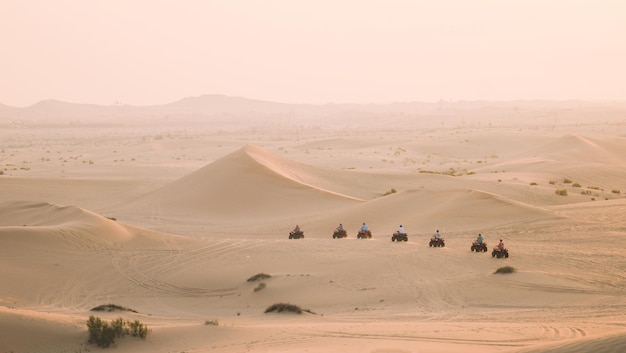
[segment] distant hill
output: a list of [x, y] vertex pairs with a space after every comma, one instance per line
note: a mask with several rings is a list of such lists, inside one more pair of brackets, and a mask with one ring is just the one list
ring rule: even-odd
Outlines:
[[434, 117], [455, 117], [464, 122], [473, 116], [521, 121], [538, 118], [565, 119], [572, 117], [587, 117], [592, 114], [613, 119], [626, 119], [626, 102], [541, 101], [536, 100], [501, 102], [480, 101], [400, 102], [381, 104], [298, 104], [274, 102], [222, 95], [204, 95], [195, 97], [188, 97], [168, 104], [147, 106], [79, 104], [52, 100], [45, 100], [26, 107], [13, 107], [0, 104], [0, 123], [6, 123], [10, 121], [20, 121], [38, 124], [106, 123], [163, 122], [188, 121], [204, 121], [208, 118], [219, 119], [264, 119], [268, 117], [290, 118], [315, 118], [326, 117], [347, 119], [360, 119], [364, 117], [406, 119], [418, 116], [428, 120]]

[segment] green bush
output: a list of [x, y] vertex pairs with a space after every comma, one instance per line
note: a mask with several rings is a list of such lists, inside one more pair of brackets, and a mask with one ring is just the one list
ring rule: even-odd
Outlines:
[[148, 329], [146, 325], [137, 320], [133, 321], [127, 321], [129, 328], [129, 332], [131, 336], [135, 337], [139, 337], [143, 339], [147, 336], [148, 332]]
[[89, 334], [88, 343], [97, 345], [100, 347], [106, 348], [114, 343], [115, 338], [120, 338], [126, 335], [131, 335], [134, 337], [138, 337], [145, 339], [149, 332], [148, 327], [144, 324], [137, 320], [133, 321], [126, 320], [126, 321], [121, 318], [116, 319], [108, 323], [95, 316], [90, 316], [87, 322], [87, 326]]
[[555, 190], [555, 192], [557, 195], [563, 196], [567, 196], [568, 194], [567, 190], [565, 189], [559, 189]]

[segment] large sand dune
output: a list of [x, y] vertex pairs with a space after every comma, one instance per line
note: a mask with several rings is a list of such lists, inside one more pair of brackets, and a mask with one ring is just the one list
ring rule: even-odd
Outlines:
[[[236, 123], [197, 120], [191, 125], [113, 126], [0, 129], [2, 171], [0, 186], [0, 352], [84, 352], [100, 349], [88, 344], [85, 322], [90, 315], [141, 320], [152, 329], [146, 340], [127, 337], [117, 340], [112, 350], [123, 352], [468, 352], [536, 353], [541, 352], [624, 352], [625, 343], [626, 283], [624, 253], [626, 246], [626, 123], [600, 114], [591, 122], [578, 113], [544, 121], [544, 106], [518, 111], [500, 104], [482, 110], [469, 103], [445, 112], [426, 111], [441, 120], [429, 121], [423, 116], [385, 114], [380, 106], [361, 116], [355, 110], [347, 120], [332, 120], [341, 114], [333, 107], [307, 107], [304, 120], [280, 114], [275, 119], [239, 116]], [[490, 249], [502, 238], [511, 252], [507, 260], [469, 251], [476, 234], [483, 233]], [[263, 314], [266, 307], [282, 301], [311, 310], [302, 314]], [[136, 311], [93, 313], [91, 307], [113, 303]], [[402, 223], [410, 236], [408, 242], [391, 242], [391, 233]], [[444, 248], [429, 248], [429, 238], [439, 228], [447, 241]], [[356, 240], [356, 231], [364, 221], [373, 229], [373, 239]], [[305, 240], [288, 240], [287, 234], [298, 223], [305, 232]], [[348, 239], [332, 239], [332, 230], [341, 222], [348, 231]], [[77, 109], [94, 120], [102, 113], [95, 106]], [[502, 119], [499, 113], [513, 111], [529, 120]], [[272, 276], [259, 282], [247, 282], [248, 277], [262, 272]], [[504, 265], [517, 269], [512, 274], [493, 274]], [[167, 109], [180, 112], [190, 102], [180, 102]], [[264, 118], [280, 107], [262, 105]], [[207, 102], [192, 101], [191, 115]], [[567, 189], [567, 197], [555, 193]]]

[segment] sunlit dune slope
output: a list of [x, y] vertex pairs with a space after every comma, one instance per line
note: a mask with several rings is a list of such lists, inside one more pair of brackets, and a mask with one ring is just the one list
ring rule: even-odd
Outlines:
[[289, 213], [308, 214], [341, 207], [360, 202], [356, 198], [320, 188], [307, 182], [312, 178], [307, 168], [295, 163], [276, 156], [256, 146], [249, 145], [203, 168], [129, 203], [121, 208], [126, 211], [154, 216], [200, 216], [238, 219], [244, 222], [252, 217], [277, 217]]

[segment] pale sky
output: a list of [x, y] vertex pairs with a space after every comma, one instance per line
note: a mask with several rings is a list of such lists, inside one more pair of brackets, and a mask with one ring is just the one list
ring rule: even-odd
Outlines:
[[75, 103], [151, 105], [168, 103], [186, 97], [207, 94], [221, 94], [290, 103], [384, 103], [398, 101], [551, 99], [626, 100], [626, 0], [379, 0], [248, 0], [178, 0], [0, 0], [0, 103], [16, 106], [26, 106], [44, 99], [56, 99]]

